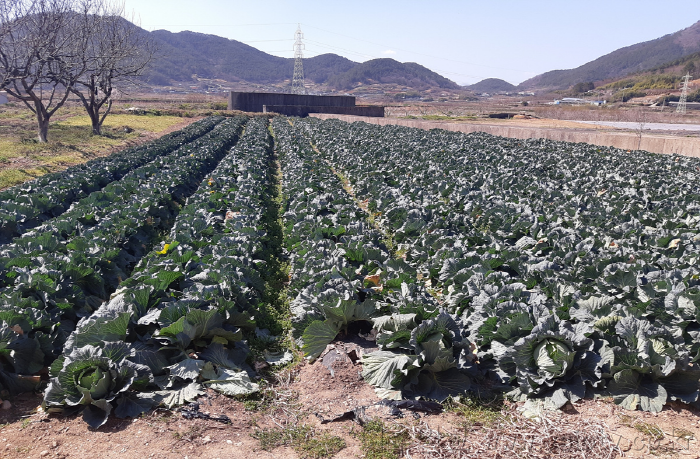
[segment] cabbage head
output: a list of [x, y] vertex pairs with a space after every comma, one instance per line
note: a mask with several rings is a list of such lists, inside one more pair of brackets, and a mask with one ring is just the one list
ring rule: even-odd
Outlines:
[[98, 428], [105, 423], [112, 409], [111, 402], [120, 394], [128, 390], [135, 380], [136, 376], [135, 365], [125, 359], [126, 355], [108, 352], [118, 346], [106, 345], [107, 350], [90, 345], [74, 350], [63, 362], [63, 366], [47, 387], [45, 395], [45, 408], [51, 412], [61, 412], [67, 409], [82, 409], [84, 419], [92, 428]]
[[568, 344], [562, 341], [554, 339], [544, 339], [534, 348], [533, 356], [538, 373], [542, 376], [553, 377], [562, 377], [573, 364], [575, 353]]
[[569, 401], [575, 401], [585, 397], [587, 390], [602, 385], [602, 359], [595, 350], [595, 343], [587, 335], [593, 332], [591, 326], [583, 324], [573, 325], [567, 321], [561, 321], [554, 314], [541, 319], [528, 336], [519, 339], [507, 353], [506, 359], [515, 363], [515, 374], [511, 375], [517, 382], [519, 387], [511, 394], [517, 397], [543, 398], [547, 404], [560, 408]]

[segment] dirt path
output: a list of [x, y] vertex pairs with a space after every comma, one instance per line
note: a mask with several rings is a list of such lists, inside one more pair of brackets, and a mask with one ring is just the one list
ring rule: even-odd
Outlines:
[[[357, 434], [363, 428], [350, 419], [325, 422], [359, 407], [367, 407], [379, 402], [373, 390], [359, 375], [360, 365], [348, 359], [341, 359], [324, 366], [322, 359], [312, 365], [304, 364], [280, 377], [277, 384], [266, 389], [262, 401], [254, 403], [231, 399], [211, 391], [200, 400], [200, 412], [230, 417], [230, 424], [203, 419], [186, 419], [181, 412], [158, 410], [134, 420], [112, 419], [98, 431], [90, 430], [80, 417], [48, 416], [39, 410], [41, 396], [29, 394], [17, 398], [10, 409], [0, 411], [0, 457], [4, 459], [17, 458], [97, 458], [210, 459], [221, 458], [262, 459], [283, 457], [289, 459], [302, 457], [298, 451], [284, 446], [265, 451], [262, 443], [250, 435], [264, 430], [305, 425], [321, 433], [343, 438], [346, 447], [332, 457], [340, 459], [362, 457], [362, 443]], [[607, 400], [586, 400], [565, 411], [547, 414], [544, 421], [536, 422], [523, 418], [512, 404], [503, 409], [508, 413], [499, 424], [477, 423], [453, 412], [431, 415], [405, 411], [402, 418], [392, 418], [387, 408], [367, 410], [368, 415], [379, 416], [388, 428], [404, 429], [411, 457], [513, 457], [512, 450], [528, 448], [534, 452], [546, 446], [549, 455], [520, 457], [606, 457], [597, 454], [581, 455], [582, 442], [575, 440], [576, 436], [589, 444], [599, 442], [599, 447], [617, 445], [625, 457], [672, 457], [699, 458], [700, 452], [696, 438], [700, 433], [700, 419], [697, 412], [684, 406], [671, 405], [658, 414], [625, 411]], [[330, 346], [343, 348], [348, 343], [336, 343]]]
[[[553, 128], [606, 130], [615, 129], [605, 126], [582, 123], [575, 121], [542, 118], [520, 119], [507, 119], [501, 120], [497, 119], [483, 118], [474, 120], [457, 121], [458, 123], [481, 124], [503, 126], [528, 127], [537, 128]], [[446, 122], [453, 122], [451, 121], [443, 121]]]

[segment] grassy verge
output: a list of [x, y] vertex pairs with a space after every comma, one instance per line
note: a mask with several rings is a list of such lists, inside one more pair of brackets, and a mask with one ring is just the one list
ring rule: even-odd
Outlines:
[[[162, 131], [183, 120], [181, 117], [171, 116], [139, 115], [129, 114], [112, 114], [105, 119], [103, 126], [108, 132], [119, 131], [123, 131], [125, 127], [138, 131], [157, 132]], [[91, 131], [90, 119], [86, 116], [75, 116], [66, 120], [56, 123], [55, 127], [77, 127]]]
[[116, 114], [106, 118], [102, 136], [93, 136], [88, 117], [78, 114], [76, 110], [69, 110], [62, 118], [51, 124], [49, 131], [49, 143], [37, 143], [35, 122], [26, 109], [2, 106], [0, 110], [0, 189], [19, 184], [50, 172], [58, 171], [119, 150], [129, 145], [140, 143], [182, 121], [182, 118], [171, 116], [141, 116]]

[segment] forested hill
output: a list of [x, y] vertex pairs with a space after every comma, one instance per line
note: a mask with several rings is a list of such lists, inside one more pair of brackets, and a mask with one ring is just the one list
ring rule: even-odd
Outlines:
[[382, 58], [367, 61], [356, 65], [348, 71], [334, 75], [328, 78], [328, 85], [340, 89], [349, 89], [358, 83], [367, 84], [376, 83], [397, 84], [419, 89], [430, 87], [438, 87], [446, 89], [459, 89], [460, 86], [448, 79], [416, 63], [401, 63], [391, 58]]
[[648, 70], [678, 59], [690, 54], [700, 51], [700, 20], [693, 25], [675, 33], [666, 35], [657, 39], [640, 43], [619, 49], [574, 69], [550, 71], [527, 80], [520, 84], [518, 88], [549, 88], [563, 89], [582, 82], [592, 82], [621, 77], [630, 73]]
[[501, 79], [495, 78], [490, 78], [479, 81], [479, 82], [469, 86], [466, 86], [466, 88], [476, 92], [491, 92], [508, 91], [512, 91], [516, 89], [516, 86], [509, 83]]
[[[157, 59], [146, 77], [151, 84], [166, 85], [175, 82], [192, 82], [194, 74], [201, 78], [217, 78], [229, 81], [247, 81], [253, 83], [278, 83], [291, 78], [295, 60], [271, 55], [243, 43], [218, 36], [186, 31], [175, 33], [163, 30], [148, 32], [155, 41], [159, 50]], [[348, 89], [359, 83], [396, 83], [415, 88], [436, 87], [459, 89], [457, 84], [426, 68], [414, 63], [401, 63], [392, 59], [377, 59], [362, 63], [357, 63], [335, 54], [325, 54], [304, 59], [305, 78], [316, 83], [327, 83], [336, 89]]]

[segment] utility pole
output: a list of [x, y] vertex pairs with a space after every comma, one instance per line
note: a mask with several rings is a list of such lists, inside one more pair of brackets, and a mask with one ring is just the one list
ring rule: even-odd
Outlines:
[[295, 52], [295, 62], [292, 83], [292, 88], [291, 90], [293, 94], [299, 94], [303, 95], [307, 94], [304, 81], [303, 62], [303, 54], [304, 44], [302, 43], [303, 35], [299, 23], [295, 36], [294, 50]]
[[681, 114], [686, 114], [686, 107], [688, 88], [688, 82], [691, 77], [688, 72], [683, 78], [683, 85], [681, 94], [676, 111], [676, 113]]

